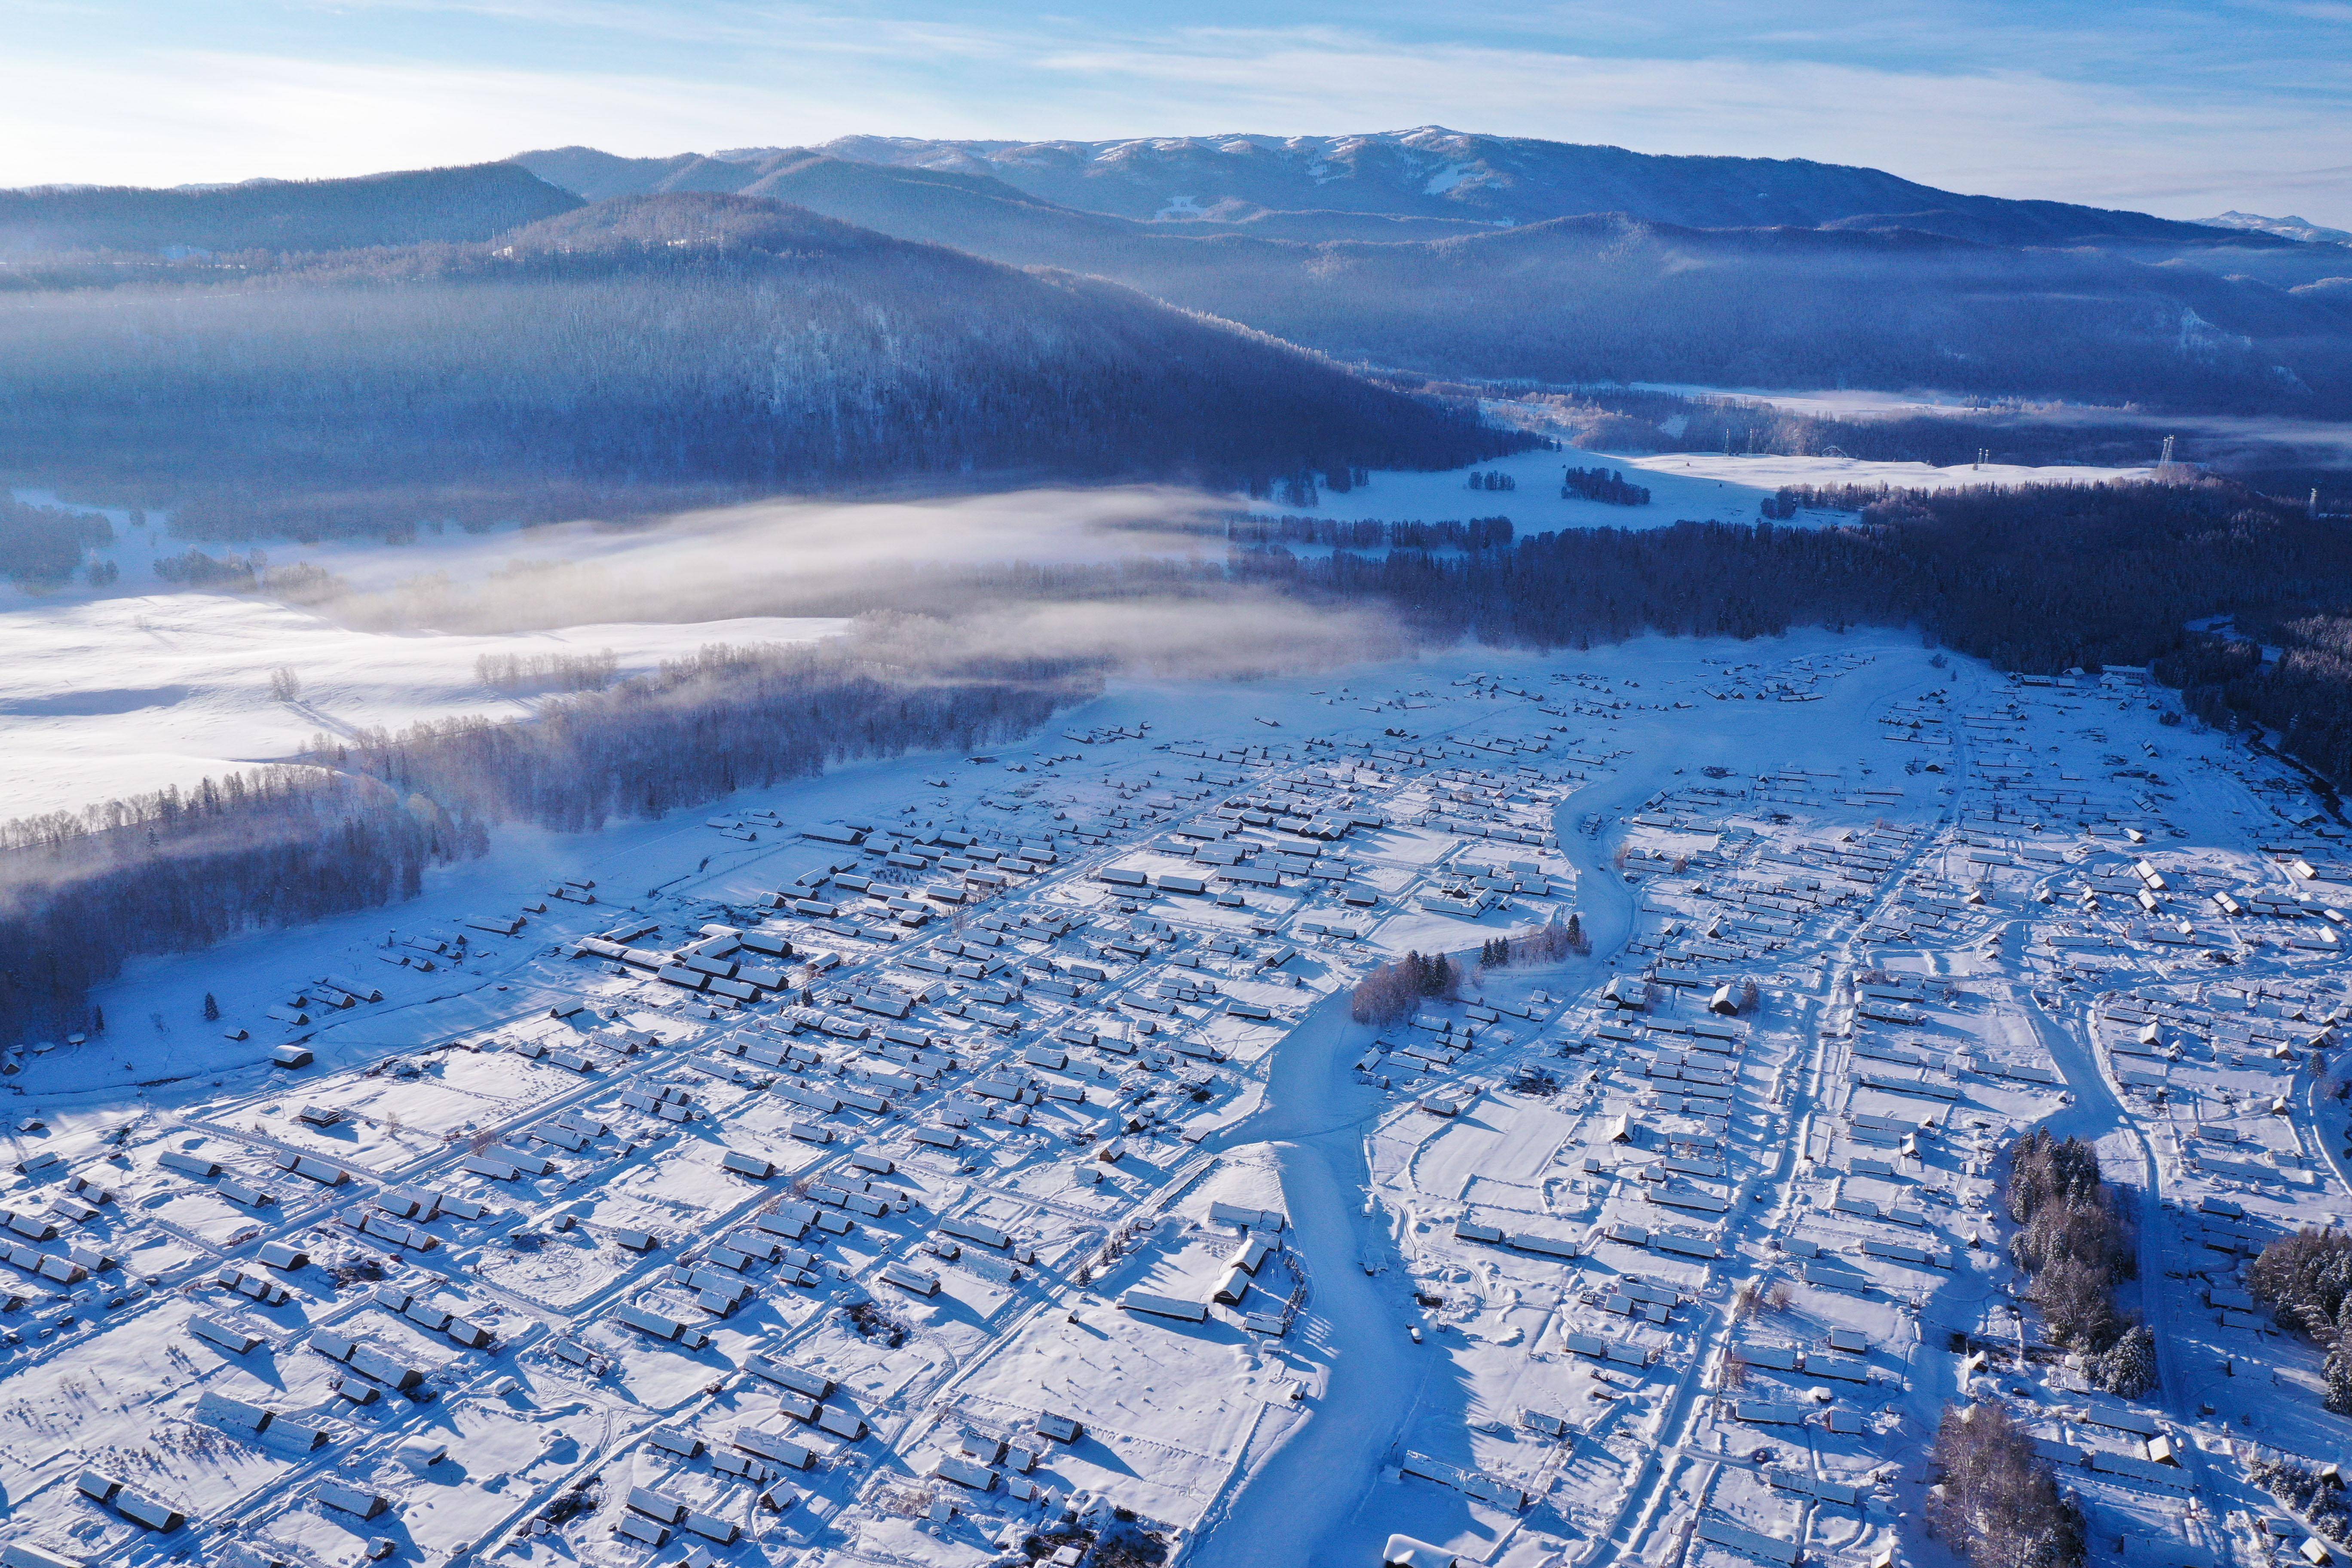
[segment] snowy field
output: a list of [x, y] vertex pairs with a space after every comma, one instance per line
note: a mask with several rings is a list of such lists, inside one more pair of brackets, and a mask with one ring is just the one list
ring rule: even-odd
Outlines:
[[[0, 584], [0, 713], [10, 743], [0, 753], [0, 812], [17, 817], [175, 785], [297, 753], [316, 736], [471, 714], [502, 717], [529, 713], [542, 691], [487, 687], [477, 674], [478, 658], [614, 653], [624, 679], [713, 643], [801, 642], [840, 631], [839, 620], [772, 616], [765, 608], [875, 573], [998, 562], [1066, 563], [1202, 552], [1212, 542], [1154, 526], [1202, 510], [1209, 500], [1186, 491], [1125, 489], [1013, 492], [933, 503], [775, 503], [688, 514], [635, 528], [581, 523], [484, 531], [427, 531], [407, 545], [359, 541], [231, 545], [179, 540], [120, 510], [106, 511], [118, 538], [95, 556], [119, 569], [114, 583], [34, 592]], [[317, 568], [342, 584], [340, 595], [313, 607], [289, 606], [264, 595], [192, 591], [156, 575], [155, 562], [195, 548], [220, 559], [261, 551], [269, 568]], [[272, 697], [272, 671], [284, 667], [300, 680], [297, 701]], [[50, 506], [57, 497], [25, 490], [18, 500]]]
[[[1824, 458], [1666, 453], [1629, 456], [1572, 449], [1516, 453], [1469, 470], [1428, 473], [1374, 471], [1368, 484], [1339, 494], [1324, 489], [1312, 508], [1272, 500], [1254, 503], [1253, 510], [1268, 514], [1313, 515], [1342, 520], [1438, 521], [1507, 515], [1519, 534], [1582, 528], [1649, 529], [1687, 520], [1754, 523], [1761, 499], [1789, 485], [1857, 485], [1929, 489], [2052, 483], [2090, 483], [2147, 479], [2153, 469], [1997, 465], [1938, 468], [1922, 463]], [[1614, 470], [1653, 492], [1650, 504], [1632, 508], [1562, 495], [1561, 470], [1568, 467]], [[1467, 482], [1470, 472], [1507, 474], [1517, 487], [1510, 490], [1472, 489]], [[1820, 512], [1801, 520], [1815, 523], [1842, 515]]]
[[[478, 712], [494, 717], [529, 712], [531, 699], [483, 685], [476, 668], [479, 657], [614, 654], [623, 675], [640, 673], [709, 642], [802, 642], [838, 629], [836, 621], [752, 617], [698, 623], [593, 625], [510, 635], [371, 632], [347, 627], [324, 616], [252, 596], [184, 592], [43, 599], [19, 595], [0, 612], [0, 716], [8, 742], [0, 751], [0, 792], [9, 816], [26, 816], [197, 781], [298, 752], [320, 733], [338, 734]], [[272, 697], [271, 671], [282, 666], [298, 672], [300, 691], [291, 702]]]
[[[134, 967], [100, 994], [106, 1034], [8, 1056], [15, 1297], [0, 1337], [0, 1531], [66, 1561], [359, 1563], [380, 1537], [401, 1563], [1007, 1565], [1046, 1552], [1223, 1565], [1372, 1563], [1395, 1535], [1494, 1568], [1938, 1561], [1920, 1530], [1927, 1439], [1949, 1399], [2001, 1400], [2059, 1461], [2090, 1518], [2094, 1562], [2248, 1562], [2300, 1530], [2245, 1474], [2252, 1455], [2352, 1452], [2352, 1425], [2319, 1409], [2316, 1352], [2252, 1309], [2239, 1271], [2265, 1237], [2352, 1212], [2333, 1027], [2346, 1005], [2337, 825], [2269, 762], [2185, 722], [2134, 679], [2029, 685], [1881, 632], [1743, 643], [1658, 640], [1554, 657], [1472, 650], [1306, 679], [1123, 684], [1020, 745], [876, 763], [584, 837], [511, 833], [406, 904]], [[2158, 1331], [2162, 1379], [2138, 1400], [2097, 1395], [2019, 1301], [1995, 1181], [1999, 1152], [2033, 1125], [2090, 1138], [2140, 1225], [2143, 1267], [2120, 1300]], [[1356, 982], [1408, 949], [1453, 955], [1459, 985], [1382, 1026], [1349, 1017]], [[1480, 970], [1480, 942], [1559, 931], [1572, 913], [1589, 950]]]

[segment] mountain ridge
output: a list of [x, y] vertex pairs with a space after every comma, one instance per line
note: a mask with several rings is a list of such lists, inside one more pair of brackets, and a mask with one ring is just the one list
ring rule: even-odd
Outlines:
[[125, 186], [39, 186], [0, 191], [0, 255], [111, 251], [142, 253], [312, 252], [430, 242], [467, 243], [579, 207], [584, 199], [509, 160], [314, 181], [257, 180], [231, 184], [157, 188]]
[[[1613, 146], [1483, 135], [1426, 125], [1405, 131], [1319, 137], [1234, 135], [1018, 142], [850, 135], [808, 149], [736, 148], [707, 158], [720, 169], [754, 169], [782, 154], [807, 150], [854, 162], [990, 178], [1062, 206], [1172, 226], [1202, 221], [1245, 222], [1279, 213], [1343, 213], [1504, 227], [1606, 211], [1689, 227], [1866, 226], [1922, 228], [1998, 244], [2226, 245], [2249, 243], [2249, 234], [2117, 209], [1948, 192], [1872, 168], [1799, 160], [1642, 153]], [[526, 168], [580, 148], [517, 154]], [[2255, 243], [2292, 243], [2271, 235]]]
[[1472, 413], [1356, 377], [1318, 353], [1097, 277], [1014, 268], [960, 250], [895, 237], [766, 198], [682, 191], [581, 205], [485, 242], [356, 250], [248, 268], [161, 263], [126, 285], [16, 288], [0, 334], [0, 471], [169, 506], [188, 534], [396, 532], [422, 518], [615, 514], [784, 491], [860, 491], [922, 476], [950, 486], [986, 474], [1075, 480], [1164, 479], [1235, 488], [1313, 470], [1456, 466], [1525, 445], [1526, 437], [1481, 426]]
[[1852, 226], [1694, 228], [1620, 214], [1583, 214], [1510, 227], [1444, 223], [1410, 240], [1389, 217], [1342, 215], [1380, 238], [1295, 237], [1276, 221], [1159, 223], [1075, 210], [971, 171], [856, 163], [802, 149], [676, 170], [680, 182], [722, 180], [869, 228], [972, 252], [1016, 266], [1062, 268], [1109, 278], [1181, 307], [1232, 319], [1342, 359], [1442, 379], [1851, 384], [1979, 394], [2274, 408], [2336, 406], [2352, 395], [2352, 324], [2331, 289], [2294, 292], [2170, 260], [2149, 266], [2130, 247], [2021, 247], [1916, 227]]

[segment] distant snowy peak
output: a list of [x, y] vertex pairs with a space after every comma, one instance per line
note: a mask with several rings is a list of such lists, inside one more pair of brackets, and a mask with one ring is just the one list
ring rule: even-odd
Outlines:
[[2200, 221], [2207, 226], [2267, 234], [2288, 239], [2316, 243], [2352, 244], [2352, 231], [2324, 226], [2294, 215], [2273, 217], [2231, 210]]

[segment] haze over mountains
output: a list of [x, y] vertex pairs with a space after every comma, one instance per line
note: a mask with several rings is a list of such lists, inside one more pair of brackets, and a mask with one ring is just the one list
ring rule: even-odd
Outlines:
[[102, 489], [163, 474], [216, 534], [269, 531], [275, 492], [298, 494], [313, 529], [394, 527], [402, 515], [467, 515], [469, 495], [510, 516], [527, 494], [573, 506], [581, 489], [644, 489], [672, 503], [697, 487], [755, 491], [873, 484], [898, 476], [960, 485], [973, 474], [1164, 479], [1236, 486], [1314, 468], [1455, 466], [1511, 447], [1521, 439], [1359, 378], [1286, 344], [1183, 313], [1100, 279], [1024, 272], [950, 250], [908, 243], [758, 198], [675, 193], [584, 205], [484, 244], [377, 248], [311, 257], [220, 282], [191, 265], [119, 288], [21, 290], [0, 320], [0, 466]]
[[1906, 387], [2245, 410], [2318, 412], [2352, 399], [2352, 315], [2328, 278], [2352, 272], [2352, 254], [2291, 237], [2076, 205], [1952, 195], [1871, 170], [1785, 161], [1665, 156], [1424, 130], [1379, 136], [1287, 139], [1246, 137], [1025, 144], [847, 138], [821, 147], [625, 161], [581, 148], [522, 154], [516, 162], [587, 197], [633, 191], [724, 190], [802, 205], [847, 221], [1013, 262], [1089, 270], [1349, 359], [1443, 378]]
[[0, 462], [43, 483], [164, 476], [192, 521], [232, 491], [248, 528], [284, 493], [363, 527], [417, 505], [410, 486], [471, 486], [498, 512], [514, 486], [687, 489], [888, 483], [895, 476], [1167, 478], [1263, 485], [1286, 476], [1474, 461], [1492, 443], [1454, 409], [1372, 384], [1291, 343], [1417, 388], [1426, 383], [1865, 387], [2328, 419], [2352, 413], [2352, 250], [2239, 213], [2209, 226], [2094, 207], [1945, 193], [1870, 169], [1762, 159], [1666, 157], [1428, 128], [1383, 135], [1025, 143], [847, 138], [821, 147], [627, 159], [577, 146], [464, 168], [187, 190], [58, 189], [0, 193], [0, 284], [18, 303], [0, 326]]
[[159, 252], [323, 251], [368, 247], [475, 240], [577, 207], [580, 198], [511, 164], [486, 164], [310, 182], [264, 180], [203, 188], [79, 187], [0, 191], [0, 256], [100, 250]]

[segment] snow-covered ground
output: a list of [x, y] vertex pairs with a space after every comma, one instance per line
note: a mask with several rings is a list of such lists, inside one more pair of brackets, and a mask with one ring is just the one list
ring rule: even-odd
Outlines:
[[[838, 629], [836, 621], [760, 617], [695, 623], [593, 625], [507, 636], [354, 630], [322, 615], [256, 597], [183, 591], [127, 595], [20, 596], [0, 614], [0, 791], [8, 816], [26, 816], [180, 784], [297, 753], [317, 736], [474, 713], [499, 716], [529, 711], [530, 698], [484, 685], [476, 668], [480, 657], [614, 654], [624, 675], [639, 673], [705, 644], [804, 641]], [[300, 689], [292, 702], [272, 697], [272, 670], [295, 670]]]
[[[2352, 1425], [2318, 1408], [2315, 1350], [2236, 1303], [2243, 1258], [2269, 1235], [2352, 1211], [2333, 1029], [2347, 984], [2331, 892], [2341, 830], [2270, 763], [2187, 722], [2132, 679], [2029, 686], [1884, 632], [1739, 643], [1652, 640], [1558, 657], [1473, 650], [1303, 679], [1126, 684], [990, 757], [905, 757], [580, 838], [514, 832], [405, 904], [134, 966], [100, 994], [106, 1033], [7, 1059], [17, 1310], [0, 1324], [0, 1476], [9, 1539], [79, 1561], [358, 1563], [376, 1535], [404, 1562], [887, 1563], [960, 1568], [1145, 1534], [1182, 1563], [1370, 1563], [1394, 1533], [1496, 1567], [1924, 1559], [1925, 1444], [1948, 1400], [2000, 1399], [2042, 1439], [2089, 1513], [2096, 1559], [2243, 1561], [2280, 1508], [2244, 1479], [2255, 1447], [2328, 1459], [2352, 1448]], [[1998, 1152], [2032, 1124], [2090, 1137], [2140, 1220], [2146, 1266], [2123, 1295], [2163, 1336], [2162, 1384], [2137, 1402], [2095, 1395], [2019, 1304], [1993, 1183]], [[1349, 1016], [1356, 981], [1407, 949], [1454, 954], [1461, 984], [1383, 1028]], [[1478, 943], [1555, 929], [1573, 912], [1590, 952], [1481, 972]], [[162, 1533], [131, 1522], [143, 1498], [190, 1516]], [[75, 1489], [86, 1469], [123, 1484], [110, 1504]]]
[[[1993, 465], [1937, 468], [1927, 464], [1824, 458], [1670, 453], [1626, 455], [1573, 449], [1517, 453], [1469, 469], [1433, 473], [1374, 471], [1369, 483], [1342, 493], [1322, 490], [1312, 507], [1275, 500], [1254, 503], [1254, 511], [1352, 520], [1432, 521], [1507, 516], [1519, 534], [1581, 528], [1650, 529], [1686, 521], [1755, 522], [1761, 499], [1789, 485], [1853, 485], [1937, 489], [1971, 486], [2097, 482], [2147, 479], [2153, 468]], [[1610, 469], [1652, 492], [1648, 505], [1628, 507], [1562, 494], [1561, 470], [1567, 468]], [[1508, 490], [1469, 488], [1469, 474], [1507, 474], [1517, 485]], [[1838, 514], [1808, 514], [1804, 521], [1815, 523]]]
[[[123, 510], [106, 510], [117, 538], [92, 556], [120, 572], [113, 583], [37, 591], [0, 584], [0, 715], [9, 744], [0, 751], [0, 816], [27, 816], [174, 785], [300, 752], [315, 736], [466, 714], [521, 715], [540, 693], [488, 688], [476, 674], [478, 658], [614, 654], [625, 678], [712, 643], [800, 642], [839, 631], [842, 622], [764, 613], [871, 574], [1010, 561], [1070, 563], [1223, 549], [1219, 542], [1155, 526], [1208, 508], [1209, 497], [1154, 489], [1013, 492], [923, 503], [761, 503], [620, 528], [588, 522], [482, 531], [426, 530], [407, 544], [352, 541], [228, 545], [170, 537], [159, 519], [135, 524]], [[315, 607], [291, 606], [265, 595], [193, 591], [158, 576], [155, 563], [194, 548], [221, 559], [261, 552], [268, 569], [317, 568], [342, 586]], [[297, 702], [272, 698], [272, 672], [284, 667], [300, 681]], [[58, 505], [47, 492], [16, 492], [27, 503]]]
[[1982, 400], [1960, 395], [1925, 391], [1894, 392], [1864, 388], [1794, 389], [1727, 388], [1691, 384], [1634, 383], [1632, 390], [1664, 393], [1691, 399], [1727, 397], [1768, 404], [1789, 411], [1834, 417], [1937, 415], [1961, 416], [1980, 416], [1989, 412]]

